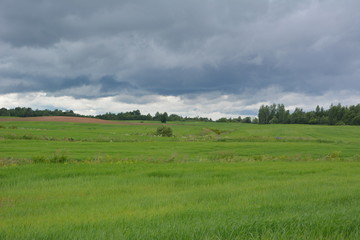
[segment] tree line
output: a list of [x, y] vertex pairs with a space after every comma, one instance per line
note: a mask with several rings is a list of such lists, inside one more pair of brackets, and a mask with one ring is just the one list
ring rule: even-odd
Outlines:
[[[218, 122], [229, 122], [269, 124], [309, 124], [332, 125], [360, 125], [360, 104], [349, 106], [343, 106], [340, 104], [330, 106], [330, 108], [325, 110], [323, 107], [317, 106], [315, 110], [307, 112], [300, 108], [296, 108], [292, 113], [285, 108], [284, 104], [273, 104], [271, 105], [262, 105], [258, 112], [258, 117], [253, 118], [249, 117], [241, 118], [240, 116], [236, 118], [221, 118], [215, 121]], [[22, 107], [17, 107], [12, 109], [0, 108], [0, 116], [17, 117], [57, 116], [72, 116], [97, 118], [107, 120], [149, 120], [160, 121], [164, 123], [168, 121], [194, 121], [213, 122], [212, 118], [200, 117], [183, 117], [176, 114], [161, 113], [157, 112], [153, 117], [150, 113], [145, 115], [138, 110], [116, 113], [107, 113], [94, 116], [86, 116], [74, 113], [72, 110], [61, 110], [57, 109], [53, 110], [41, 110]]]
[[80, 115], [75, 113], [71, 110], [67, 110], [65, 111], [57, 109], [53, 110], [47, 110], [49, 109], [41, 110], [37, 110], [39, 109], [34, 110], [30, 108], [21, 107], [17, 107], [12, 109], [1, 108], [0, 111], [0, 116], [15, 117], [29, 117], [48, 116], [82, 116]]
[[141, 114], [140, 110], [136, 110], [127, 112], [113, 113], [109, 112], [107, 113], [94, 116], [87, 116], [79, 114], [74, 113], [73, 110], [68, 110], [64, 111], [59, 109], [51, 110], [46, 109], [44, 110], [37, 110], [39, 109], [34, 110], [30, 108], [22, 107], [17, 107], [12, 109], [0, 108], [0, 116], [11, 117], [28, 117], [51, 116], [69, 116], [86, 117], [97, 118], [107, 120], [152, 120], [164, 122], [169, 121], [212, 121], [212, 119], [201, 117], [183, 117], [176, 114], [168, 114], [167, 112], [161, 113], [157, 112], [153, 117], [151, 114]]
[[115, 113], [107, 113], [99, 115], [97, 115], [94, 117], [106, 120], [149, 120], [160, 121], [164, 123], [168, 121], [211, 121], [211, 119], [205, 118], [196, 117], [196, 118], [183, 117], [176, 114], [170, 114], [170, 115], [166, 112], [162, 113], [158, 112], [153, 116], [151, 114], [143, 115], [139, 110], [135, 110], [135, 111]]
[[334, 105], [332, 104], [326, 111], [323, 107], [317, 106], [314, 111], [305, 112], [300, 108], [296, 108], [291, 114], [289, 110], [286, 110], [284, 104], [273, 104], [271, 105], [262, 105], [259, 110], [258, 115], [258, 122], [261, 124], [309, 124], [332, 125], [360, 125], [360, 104], [356, 105], [348, 106], [343, 106], [340, 104]]

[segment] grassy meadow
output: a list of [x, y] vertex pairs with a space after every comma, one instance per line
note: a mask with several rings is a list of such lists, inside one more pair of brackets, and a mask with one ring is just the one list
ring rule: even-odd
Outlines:
[[230, 123], [208, 123], [196, 122], [167, 124], [173, 129], [174, 137], [159, 137], [154, 134], [158, 126], [150, 125], [112, 125], [73, 123], [36, 122], [0, 122], [0, 162], [30, 162], [59, 155], [63, 156], [70, 161], [88, 161], [107, 162], [123, 160], [164, 162], [169, 161], [187, 162], [192, 161], [221, 161], [278, 160], [319, 160], [323, 159], [332, 160], [359, 160], [360, 128], [356, 126], [325, 126], [303, 125], [261, 125]]
[[360, 239], [360, 128], [353, 126], [273, 125], [261, 125], [230, 123], [179, 122], [167, 124], [173, 129], [174, 137], [155, 137], [156, 125], [113, 125], [49, 122], [0, 122], [0, 239]]

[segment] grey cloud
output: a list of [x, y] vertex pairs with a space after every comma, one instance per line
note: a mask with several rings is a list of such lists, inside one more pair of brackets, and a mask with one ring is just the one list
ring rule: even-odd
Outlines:
[[256, 1], [246, 0], [234, 2], [228, 1], [223, 4], [215, 3], [211, 1], [166, 1], [162, 0], [146, 1], [116, 1], [110, 0], [100, 1], [48, 1], [4, 0], [1, 4], [1, 13], [3, 25], [0, 34], [2, 39], [16, 46], [32, 45], [37, 46], [50, 45], [62, 39], [76, 40], [81, 38], [101, 35], [106, 36], [128, 31], [130, 32], [137, 31], [151, 32], [153, 34], [159, 34], [170, 41], [176, 41], [180, 39], [191, 39], [197, 35], [212, 35], [216, 31], [223, 31], [224, 25], [234, 25], [246, 20], [250, 21], [267, 11], [267, 0]]
[[0, 93], [34, 91], [41, 91], [57, 94], [70, 94], [76, 97], [86, 97], [115, 96], [123, 94], [156, 94], [183, 96], [217, 91], [222, 94], [244, 94], [250, 89], [254, 91], [277, 86], [288, 92], [302, 92], [315, 95], [331, 90], [360, 89], [360, 40], [359, 19], [360, 2], [356, 0], [337, 1], [333, 0], [316, 0], [294, 1], [290, 0], [194, 1], [137, 0], [129, 1], [43, 1], [3, 0], [0, 4]]

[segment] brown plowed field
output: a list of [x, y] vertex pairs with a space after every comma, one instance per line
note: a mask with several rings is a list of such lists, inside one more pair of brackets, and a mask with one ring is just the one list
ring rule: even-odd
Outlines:
[[19, 118], [21, 117], [13, 118], [0, 118], [0, 121], [33, 121], [54, 122], [63, 122], [84, 123], [89, 123], [104, 124], [108, 124], [129, 125], [162, 125], [159, 123], [147, 123], [133, 122], [113, 121], [98, 119], [94, 118], [76, 117], [55, 116], [46, 116], [42, 117], [27, 117]]

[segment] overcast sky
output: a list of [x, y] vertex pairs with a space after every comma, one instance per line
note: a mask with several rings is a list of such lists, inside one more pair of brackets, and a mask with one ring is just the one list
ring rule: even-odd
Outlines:
[[143, 113], [167, 112], [188, 116], [222, 117], [256, 115], [261, 104], [283, 103], [290, 109], [300, 107], [306, 110], [313, 110], [317, 104], [327, 107], [331, 104], [355, 105], [360, 103], [360, 0], [181, 0], [85, 0], [0, 0], [0, 107], [20, 107], [70, 109], [82, 114], [96, 114], [108, 112], [121, 112], [139, 109]]

